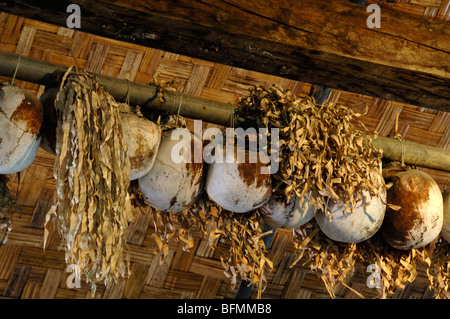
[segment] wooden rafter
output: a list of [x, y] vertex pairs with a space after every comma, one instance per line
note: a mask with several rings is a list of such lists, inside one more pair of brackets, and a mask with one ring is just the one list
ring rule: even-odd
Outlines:
[[14, 1], [14, 6], [5, 0], [0, 3], [0, 10], [66, 27], [66, 8], [71, 2], [81, 6], [81, 31], [177, 53], [193, 57], [343, 90], [450, 112], [450, 30], [446, 22], [426, 19], [384, 9], [381, 13], [381, 29], [368, 29], [366, 22], [368, 15], [365, 6], [354, 4], [344, 0], [324, 0], [308, 1], [286, 0], [229, 0], [225, 1], [211, 0], [198, 1], [190, 0], [156, 0], [152, 1], [136, 0], [74, 0], [57, 2], [22, 0]]

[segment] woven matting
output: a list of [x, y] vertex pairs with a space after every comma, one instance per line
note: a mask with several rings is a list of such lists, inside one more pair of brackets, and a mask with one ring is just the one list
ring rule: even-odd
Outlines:
[[[297, 96], [308, 95], [311, 88], [309, 84], [210, 62], [88, 34], [0, 12], [0, 50], [68, 66], [77, 64], [86, 70], [141, 83], [150, 83], [156, 71], [160, 80], [175, 80], [176, 89], [183, 93], [223, 102], [237, 102], [238, 98], [247, 94], [250, 86], [259, 84], [266, 86], [277, 84], [292, 91]], [[42, 247], [45, 215], [50, 207], [55, 186], [52, 170], [54, 157], [40, 148], [36, 158], [31, 166], [17, 175], [11, 175], [9, 185], [14, 202], [22, 209], [12, 216], [13, 227], [6, 245], [0, 246], [0, 298], [91, 298], [90, 287], [82, 282], [80, 288], [68, 289], [64, 250], [57, 235], [50, 238], [49, 248], [44, 251]], [[156, 246], [148, 216], [145, 211], [136, 210], [136, 220], [130, 227], [128, 238], [131, 254], [131, 276], [108, 287], [98, 286], [95, 298], [234, 298], [238, 286], [232, 290], [222, 268], [218, 252], [210, 249], [207, 243], [197, 239], [193, 248], [188, 252], [183, 251], [178, 243], [172, 243], [165, 264], [159, 265], [159, 256], [154, 254]], [[343, 103], [360, 112], [368, 105], [368, 113], [361, 118], [369, 130], [376, 131], [382, 136], [393, 136], [395, 117], [399, 114], [399, 132], [405, 140], [447, 149], [450, 149], [450, 113], [428, 109], [336, 90], [332, 90], [330, 99]], [[274, 265], [274, 270], [267, 275], [268, 285], [262, 297], [282, 299], [303, 298], [330, 298], [319, 278], [300, 262], [294, 268], [288, 268], [294, 260], [292, 238], [289, 230], [276, 230], [269, 256]], [[403, 2], [385, 5], [395, 10], [448, 21], [450, 16], [450, 0], [428, 0]], [[428, 298], [433, 296], [427, 289], [428, 283], [424, 269], [420, 269], [415, 281], [388, 298]], [[367, 275], [366, 270], [362, 265], [349, 280], [348, 285], [368, 298], [377, 297], [377, 292], [366, 285]], [[449, 173], [427, 169], [422, 169], [433, 177], [442, 189], [450, 177]], [[336, 298], [357, 298], [356, 294], [339, 284], [336, 290]], [[35, 84], [16, 81], [17, 85], [25, 87], [39, 96], [45, 88]]]

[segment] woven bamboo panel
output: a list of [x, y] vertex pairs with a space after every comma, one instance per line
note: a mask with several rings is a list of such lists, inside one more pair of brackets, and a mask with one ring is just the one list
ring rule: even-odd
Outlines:
[[[149, 83], [156, 73], [160, 80], [175, 80], [174, 85], [180, 92], [222, 102], [237, 102], [240, 96], [246, 95], [250, 86], [260, 84], [266, 86], [277, 84], [292, 91], [297, 96], [308, 95], [311, 89], [310, 84], [232, 67], [101, 37], [15, 16], [0, 12], [0, 50], [16, 53], [38, 59], [68, 66], [75, 65], [86, 70], [141, 83]], [[72, 289], [67, 286], [68, 273], [61, 240], [55, 235], [49, 238], [49, 245], [46, 250], [42, 249], [45, 215], [51, 205], [54, 191], [53, 165], [54, 157], [40, 148], [38, 154], [32, 165], [18, 175], [10, 176], [9, 186], [13, 200], [21, 209], [12, 216], [13, 227], [7, 244], [0, 246], [0, 297], [32, 299], [39, 298], [92, 298], [89, 286], [82, 282], [81, 287]], [[136, 210], [136, 219], [130, 226], [128, 237], [131, 259], [131, 276], [107, 287], [99, 286], [94, 298], [234, 298], [238, 287], [231, 288], [222, 268], [218, 251], [212, 250], [206, 242], [196, 238], [194, 247], [187, 252], [182, 250], [182, 244], [172, 243], [165, 263], [161, 265], [155, 251], [157, 247], [153, 238], [154, 230], [145, 211]], [[393, 136], [395, 119], [399, 114], [399, 132], [405, 140], [450, 149], [450, 113], [438, 111], [340, 91], [333, 90], [329, 98], [360, 111], [368, 107], [368, 112], [361, 118], [369, 130], [376, 131], [383, 136]], [[287, 230], [276, 230], [269, 254], [275, 269], [267, 275], [268, 285], [262, 298], [291, 299], [330, 298], [319, 277], [300, 262], [294, 267], [289, 267], [295, 258], [291, 233]], [[427, 0], [383, 4], [391, 9], [448, 21], [450, 17], [450, 0]], [[427, 275], [420, 268], [417, 279], [402, 290], [397, 291], [389, 298], [429, 298], [431, 295], [427, 288]], [[375, 298], [378, 292], [366, 286], [367, 272], [361, 265], [347, 284], [368, 298]], [[450, 173], [425, 169], [442, 188], [450, 177]], [[357, 298], [356, 294], [341, 285], [335, 291], [337, 298]], [[39, 96], [44, 90], [41, 86], [16, 80], [15, 84], [25, 87]]]

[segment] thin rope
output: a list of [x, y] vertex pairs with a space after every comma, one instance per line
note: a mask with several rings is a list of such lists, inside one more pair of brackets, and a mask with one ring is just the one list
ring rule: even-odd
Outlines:
[[[236, 108], [230, 115], [230, 121], [229, 119], [230, 127], [234, 129], [235, 127], [235, 123], [238, 116], [237, 113], [238, 113], [238, 109]], [[234, 136], [234, 133], [232, 132], [228, 132], [225, 128], [226, 136], [226, 138], [230, 138]], [[228, 133], [230, 134], [228, 135], [227, 135]]]
[[127, 83], [128, 85], [126, 98], [125, 102], [128, 106], [130, 104], [130, 100], [131, 88], [130, 80], [127, 78]]
[[405, 155], [405, 144], [401, 134], [398, 131], [398, 121], [400, 112], [398, 112], [396, 116], [394, 132], [394, 138], [398, 140], [401, 144], [401, 166], [404, 167], [405, 167], [404, 159]]
[[180, 96], [178, 108], [177, 112], [176, 123], [178, 123], [180, 113], [182, 104], [183, 97], [180, 93], [179, 98]]
[[18, 55], [18, 60], [15, 70], [13, 77], [11, 81], [11, 85], [14, 85], [14, 82], [19, 68], [21, 59], [21, 55]]

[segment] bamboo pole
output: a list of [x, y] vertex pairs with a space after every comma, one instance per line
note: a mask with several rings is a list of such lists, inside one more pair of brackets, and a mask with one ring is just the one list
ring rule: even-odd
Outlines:
[[376, 148], [383, 150], [383, 157], [393, 161], [402, 161], [402, 157], [405, 164], [436, 169], [444, 171], [450, 171], [450, 150], [430, 146], [396, 139], [378, 136], [377, 138], [370, 137], [373, 144]]
[[[125, 101], [129, 92], [130, 103], [144, 107], [149, 107], [156, 110], [167, 111], [177, 110], [180, 104], [182, 105], [180, 114], [186, 117], [195, 119], [200, 118], [208, 122], [221, 125], [229, 125], [235, 107], [231, 104], [218, 102], [175, 92], [166, 91], [164, 95], [166, 101], [162, 104], [157, 95], [158, 88], [153, 85], [142, 84], [122, 79], [107, 76], [99, 74], [95, 74], [98, 78], [100, 84], [104, 86], [109, 93], [118, 101]], [[18, 67], [16, 75], [16, 79], [38, 84], [45, 85], [49, 84], [51, 80], [51, 75], [56, 71], [66, 71], [68, 67], [27, 57], [20, 56], [20, 62], [18, 55], [6, 52], [0, 51], [0, 75], [8, 77], [12, 77]]]
[[[187, 95], [175, 92], [165, 91], [165, 102], [161, 103], [157, 95], [158, 91], [157, 86], [141, 84], [122, 79], [96, 74], [100, 82], [117, 101], [125, 101], [129, 92], [129, 103], [162, 111], [175, 111], [181, 105], [180, 114], [185, 117], [195, 119], [201, 119], [207, 122], [221, 125], [229, 126], [236, 106], [230, 103], [224, 103]], [[399, 161], [403, 158], [405, 164], [418, 166], [450, 172], [450, 150], [404, 141], [383, 137], [370, 137], [375, 147], [383, 151], [383, 156], [390, 160]], [[16, 71], [16, 79], [43, 85], [50, 84], [51, 76], [55, 71], [65, 71], [69, 67], [21, 56], [14, 54], [0, 51], [0, 76], [12, 77]]]

